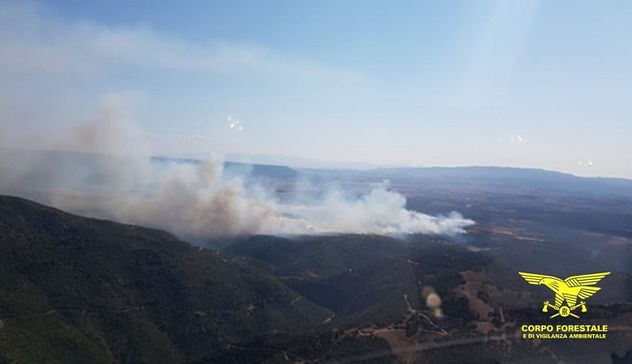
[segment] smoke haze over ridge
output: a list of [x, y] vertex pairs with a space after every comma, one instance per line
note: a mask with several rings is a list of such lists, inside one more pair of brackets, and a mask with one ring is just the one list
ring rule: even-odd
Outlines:
[[158, 166], [151, 162], [151, 151], [141, 130], [134, 125], [118, 101], [114, 99], [106, 102], [94, 119], [78, 126], [66, 136], [49, 144], [58, 151], [77, 151], [75, 161], [59, 163], [35, 155], [15, 161], [8, 152], [0, 160], [0, 193], [13, 193], [47, 202], [58, 208], [99, 217], [111, 218], [119, 221], [161, 228], [185, 237], [203, 237], [217, 235], [252, 234], [303, 234], [348, 233], [403, 234], [413, 233], [450, 235], [463, 233], [465, 227], [475, 223], [455, 212], [445, 216], [432, 216], [406, 209], [406, 197], [390, 189], [387, 183], [374, 186], [367, 194], [353, 198], [339, 189], [330, 188], [319, 198], [281, 201], [267, 185], [246, 183], [247, 176], [225, 174], [221, 158], [210, 157], [197, 164], [169, 161]]

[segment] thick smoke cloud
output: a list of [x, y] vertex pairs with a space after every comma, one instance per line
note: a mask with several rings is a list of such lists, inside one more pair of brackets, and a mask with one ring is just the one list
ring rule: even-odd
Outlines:
[[0, 193], [16, 193], [39, 199], [66, 210], [143, 225], [162, 228], [184, 237], [206, 237], [216, 235], [249, 234], [258, 233], [269, 234], [371, 233], [390, 234], [422, 233], [427, 234], [458, 234], [474, 222], [456, 213], [436, 217], [405, 209], [406, 197], [389, 189], [387, 184], [379, 185], [363, 196], [352, 198], [340, 190], [333, 189], [318, 198], [296, 201], [278, 198], [265, 186], [246, 183], [245, 177], [224, 173], [222, 160], [211, 157], [197, 164], [166, 160], [158, 164], [152, 162], [141, 131], [114, 105], [107, 105], [97, 118], [76, 128], [69, 136], [57, 143], [58, 150], [79, 151], [83, 153], [65, 153], [63, 158], [58, 157], [59, 153], [48, 154], [34, 153], [28, 162], [24, 160], [24, 152], [20, 153], [20, 158], [12, 158], [8, 151], [0, 159]]

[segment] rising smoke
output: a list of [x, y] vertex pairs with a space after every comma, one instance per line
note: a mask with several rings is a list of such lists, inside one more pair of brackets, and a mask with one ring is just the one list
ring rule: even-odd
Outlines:
[[216, 235], [249, 234], [304, 234], [349, 233], [403, 234], [412, 233], [457, 235], [474, 222], [454, 212], [447, 216], [432, 216], [405, 209], [406, 201], [404, 196], [389, 189], [387, 184], [379, 185], [363, 196], [352, 198], [339, 189], [333, 189], [314, 200], [282, 201], [266, 186], [245, 183], [245, 176], [235, 176], [224, 173], [222, 160], [211, 157], [197, 164], [168, 161], [157, 165], [151, 161], [149, 149], [141, 131], [111, 104], [103, 110], [97, 118], [80, 126], [56, 145], [56, 149], [83, 153], [65, 153], [61, 159], [54, 154], [32, 153], [31, 158], [23, 158], [29, 153], [21, 152], [19, 157], [6, 151], [0, 159], [0, 193], [14, 193], [36, 198], [65, 210], [137, 224], [165, 229], [181, 236], [201, 238]]

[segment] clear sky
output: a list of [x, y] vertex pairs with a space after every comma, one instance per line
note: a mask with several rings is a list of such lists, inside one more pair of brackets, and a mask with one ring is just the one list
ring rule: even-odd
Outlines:
[[0, 118], [4, 143], [30, 145], [93, 117], [102, 104], [115, 103], [137, 122], [158, 154], [215, 153], [293, 156], [322, 161], [401, 165], [495, 165], [546, 168], [584, 175], [632, 177], [632, 1], [174, 1], [80, 0], [29, 2], [0, 0]]

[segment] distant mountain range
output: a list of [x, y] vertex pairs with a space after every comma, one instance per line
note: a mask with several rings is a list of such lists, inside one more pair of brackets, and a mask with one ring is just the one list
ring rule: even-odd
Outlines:
[[[553, 185], [575, 189], [595, 190], [612, 188], [618, 191], [632, 191], [632, 180], [620, 178], [600, 177], [581, 177], [566, 173], [540, 169], [486, 166], [442, 167], [382, 167], [366, 164], [361, 166], [353, 164], [346, 166], [341, 165], [334, 168], [330, 165], [324, 164], [318, 168], [310, 168], [298, 167], [291, 163], [286, 165], [282, 164], [249, 162], [246, 158], [230, 159], [228, 155], [224, 165], [226, 171], [236, 174], [245, 174], [255, 177], [283, 179], [291, 179], [300, 176], [361, 176], [373, 178], [406, 178], [470, 180], [533, 183], [540, 186]], [[27, 164], [51, 167], [61, 170], [67, 168], [84, 169], [88, 166], [112, 157], [91, 153], [64, 151], [56, 151], [4, 149], [0, 155], [0, 168], [20, 170]], [[194, 164], [200, 163], [200, 156], [187, 158], [155, 156], [150, 159], [158, 165], [170, 162]]]
[[[223, 164], [225, 173], [229, 175], [235, 175], [250, 176], [256, 178], [281, 179], [293, 179], [299, 176], [299, 172], [298, 171], [289, 167], [280, 165], [256, 164], [252, 164], [228, 161], [224, 161]], [[151, 159], [153, 163], [160, 165], [161, 164], [174, 163], [198, 164], [202, 161], [200, 159], [182, 158], [156, 157], [152, 157]]]
[[388, 178], [414, 178], [422, 180], [442, 180], [446, 182], [467, 182], [494, 185], [494, 184], [519, 185], [528, 188], [540, 188], [560, 191], [607, 194], [632, 196], [632, 180], [619, 178], [595, 177], [582, 177], [560, 172], [540, 169], [517, 168], [507, 167], [473, 166], [467, 167], [436, 167], [414, 168], [383, 168], [366, 171], [365, 174], [370, 176]]

